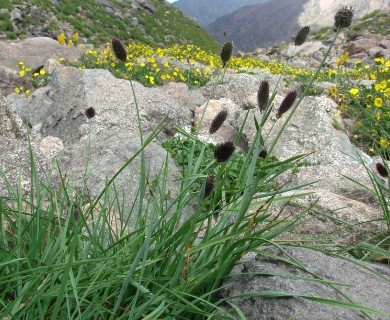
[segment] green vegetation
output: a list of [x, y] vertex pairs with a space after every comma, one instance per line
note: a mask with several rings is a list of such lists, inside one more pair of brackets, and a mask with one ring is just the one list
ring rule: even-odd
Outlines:
[[[54, 32], [66, 23], [73, 27], [73, 33], [77, 33], [82, 37], [88, 38], [88, 42], [97, 45], [101, 45], [110, 41], [112, 37], [118, 37], [128, 42], [135, 40], [153, 47], [178, 45], [190, 43], [209, 51], [217, 52], [219, 45], [213, 38], [177, 9], [158, 0], [149, 0], [156, 10], [153, 14], [146, 10], [132, 9], [131, 4], [120, 1], [111, 1], [119, 11], [118, 16], [107, 12], [104, 6], [93, 0], [80, 1], [72, 0], [59, 1], [59, 5], [54, 5], [48, 0], [41, 1], [31, 0], [26, 7], [25, 23], [17, 25], [22, 34], [26, 34], [28, 25], [42, 25], [42, 22], [32, 21], [28, 15], [32, 6], [37, 6], [42, 12], [43, 25]], [[0, 31], [12, 31], [12, 25], [7, 14], [2, 14], [0, 18]], [[17, 0], [3, 4], [2, 7], [11, 10], [15, 4], [26, 3], [21, 0]], [[55, 19], [53, 19], [50, 13], [54, 13]], [[131, 16], [125, 13], [131, 12]]]

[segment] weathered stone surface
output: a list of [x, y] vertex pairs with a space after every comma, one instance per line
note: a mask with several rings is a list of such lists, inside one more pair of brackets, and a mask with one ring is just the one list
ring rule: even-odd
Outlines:
[[31, 85], [31, 80], [26, 78], [27, 77], [20, 77], [17, 71], [3, 66], [0, 66], [0, 94], [2, 94], [6, 96], [14, 92], [15, 87], [20, 88], [20, 87], [24, 88], [29, 88]]
[[[219, 292], [224, 298], [246, 293], [261, 291], [282, 291], [292, 294], [330, 299], [348, 303], [349, 301], [334, 289], [328, 285], [318, 282], [311, 282], [296, 278], [291, 279], [287, 277], [306, 277], [310, 279], [322, 279], [326, 281], [347, 285], [343, 286], [335, 284], [334, 286], [349, 297], [356, 304], [377, 310], [388, 315], [387, 316], [370, 314], [373, 319], [380, 320], [390, 319], [390, 305], [387, 300], [390, 295], [390, 269], [386, 266], [381, 266], [351, 259], [345, 260], [326, 255], [320, 252], [300, 247], [282, 247], [289, 256], [275, 248], [267, 248], [263, 250], [264, 254], [255, 254], [251, 253], [244, 256], [223, 284], [227, 287]], [[271, 319], [278, 320], [292, 319], [310, 320], [314, 319], [329, 320], [337, 319], [352, 320], [363, 318], [363, 314], [360, 312], [310, 301], [300, 297], [280, 298], [255, 298], [233, 299], [232, 302], [241, 308], [248, 320], [267, 320]], [[292, 262], [291, 257], [299, 262], [308, 272], [287, 263], [279, 260], [283, 258]], [[281, 276], [263, 275], [260, 273], [271, 274], [278, 274]], [[275, 258], [266, 256], [270, 254], [276, 255]]]
[[[376, 233], [386, 227], [382, 220], [383, 216], [382, 212], [376, 206], [372, 199], [368, 201], [362, 199], [362, 195], [357, 192], [343, 196], [332, 192], [328, 189], [315, 189], [315, 185], [312, 190], [308, 189], [294, 193], [294, 195], [307, 192], [311, 194], [290, 202], [285, 205], [275, 206], [272, 210], [273, 216], [280, 215], [280, 218], [287, 218], [296, 217], [298, 213], [305, 212], [300, 224], [294, 229], [279, 236], [278, 240], [296, 243], [314, 243], [329, 242], [347, 246], [369, 239], [376, 241]], [[290, 195], [292, 197], [293, 193], [286, 193], [285, 196]]]
[[[215, 83], [211, 82], [206, 85], [202, 90], [203, 95], [208, 98], [217, 100], [221, 98], [229, 99], [242, 108], [247, 109], [254, 108], [256, 104], [255, 99], [261, 81], [268, 80], [270, 84], [270, 91], [272, 92], [278, 80], [278, 76], [262, 73], [255, 76], [247, 74], [229, 74], [225, 76], [224, 83]], [[284, 83], [282, 79], [279, 84], [280, 88], [280, 92], [285, 92]]]
[[[85, 180], [89, 194], [92, 198], [97, 197], [104, 188], [108, 180], [114, 176], [125, 162], [129, 160], [141, 147], [140, 140], [138, 134], [124, 128], [108, 129], [96, 133], [92, 133], [90, 137], [84, 136], [77, 141], [66, 146], [62, 157], [60, 157], [59, 162], [63, 172], [67, 174], [72, 184], [77, 188], [82, 188]], [[136, 195], [139, 191], [141, 172], [141, 157], [139, 154], [115, 180], [115, 188], [120, 196], [124, 195], [124, 206], [127, 211], [134, 203], [137, 209], [139, 202]], [[167, 159], [167, 152], [160, 146], [152, 141], [144, 150], [146, 166], [146, 173], [148, 177], [148, 183], [153, 184], [164, 164]], [[168, 177], [166, 194], [170, 192], [173, 196], [177, 191], [178, 186], [176, 182], [180, 177], [178, 169], [172, 160], [168, 158]], [[150, 197], [148, 192], [146, 198]]]
[[0, 196], [12, 195], [12, 191], [8, 194], [8, 182], [15, 193], [20, 180], [21, 190], [25, 196], [31, 192], [31, 162], [29, 150], [31, 148], [38, 177], [41, 181], [45, 180], [51, 169], [51, 163], [41, 150], [37, 144], [31, 143], [30, 147], [27, 141], [19, 139], [1, 138], [0, 141], [0, 173], [1, 171], [0, 180]]
[[9, 103], [4, 96], [0, 95], [0, 138], [8, 138], [12, 139], [15, 138], [21, 138], [23, 134], [22, 121], [18, 115], [16, 114], [14, 109]]
[[[87, 118], [84, 111], [93, 106], [96, 112], [96, 116], [90, 126], [91, 133], [96, 133], [107, 130], [124, 129], [134, 132], [138, 131], [137, 124], [136, 106], [129, 81], [117, 79], [108, 70], [79, 70], [73, 74], [72, 80], [67, 82], [52, 98], [54, 102], [47, 120], [43, 128], [43, 134], [57, 136], [66, 143], [78, 141], [82, 136], [86, 135]], [[169, 124], [168, 129], [175, 125], [188, 124], [191, 119], [191, 112], [187, 107], [183, 107], [177, 104], [156, 88], [147, 89], [137, 82], [133, 82], [135, 92], [141, 116], [142, 128], [145, 133], [151, 132], [164, 117]]]
[[43, 124], [46, 119], [50, 109], [53, 103], [52, 99], [47, 96], [51, 87], [43, 87], [36, 89], [30, 96], [16, 94], [12, 94], [7, 97], [10, 102], [17, 110], [19, 115], [25, 124], [33, 127], [39, 124]]
[[311, 42], [306, 42], [300, 46], [295, 46], [294, 44], [290, 44], [286, 52], [287, 56], [295, 55], [300, 56], [310, 56], [314, 53], [322, 50], [326, 50], [328, 48], [320, 41], [309, 41]]
[[[295, 183], [303, 183], [320, 180], [315, 186], [319, 188], [324, 188], [336, 193], [343, 195], [351, 193], [360, 188], [355, 184], [345, 179], [342, 175], [356, 177], [362, 182], [366, 184], [370, 181], [363, 167], [359, 162], [359, 157], [367, 163], [371, 162], [370, 157], [357, 149], [351, 142], [343, 130], [343, 125], [339, 118], [333, 116], [338, 113], [336, 104], [330, 99], [323, 97], [305, 97], [298, 108], [284, 132], [280, 137], [273, 153], [277, 157], [283, 160], [299, 154], [310, 154], [305, 158], [306, 166], [300, 168], [294, 180]], [[263, 135], [267, 137], [265, 146], [269, 149], [289, 114], [287, 111], [280, 119], [276, 119], [273, 113], [263, 129]], [[255, 128], [253, 120], [253, 115], [259, 118], [259, 113], [256, 109], [251, 111], [244, 132], [249, 141], [252, 141], [255, 134]], [[276, 96], [275, 103], [275, 113], [284, 97]], [[243, 116], [240, 117], [239, 121], [242, 122]], [[335, 122], [340, 129], [335, 128]]]
[[44, 37], [38, 37], [34, 38], [29, 38], [22, 40], [9, 40], [0, 42], [0, 66], [4, 66], [18, 71], [17, 62], [22, 61], [27, 66], [33, 70], [44, 65], [47, 59], [52, 58], [58, 58], [63, 57], [69, 59], [77, 59], [81, 57], [82, 52], [80, 49], [70, 46], [61, 45], [53, 39]]

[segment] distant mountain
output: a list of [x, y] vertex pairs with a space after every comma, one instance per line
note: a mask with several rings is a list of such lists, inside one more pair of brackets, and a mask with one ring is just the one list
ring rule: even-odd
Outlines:
[[205, 26], [213, 22], [218, 18], [222, 16], [230, 13], [244, 6], [258, 4], [266, 2], [272, 0], [179, 0], [171, 4], [183, 12], [190, 17], [195, 18], [198, 24], [202, 26]]
[[309, 25], [313, 31], [325, 26], [332, 26], [334, 22], [334, 15], [341, 6], [352, 6], [355, 12], [355, 17], [358, 18], [375, 10], [380, 10], [389, 11], [390, 0], [372, 0], [368, 1], [356, 0], [272, 0], [265, 3], [243, 7], [229, 14], [222, 16], [206, 27], [207, 31], [222, 43], [228, 40], [233, 40], [235, 44], [236, 49], [243, 51], [252, 51], [259, 47], [267, 47], [278, 42], [291, 40], [291, 36], [296, 34], [299, 29], [304, 25]]
[[298, 19], [307, 0], [273, 0], [263, 4], [244, 7], [218, 19], [205, 29], [218, 40], [222, 43], [228, 40], [233, 40], [235, 45], [236, 49], [244, 51], [252, 51], [259, 47], [265, 47], [277, 42], [284, 40], [289, 40], [294, 33], [299, 29]]

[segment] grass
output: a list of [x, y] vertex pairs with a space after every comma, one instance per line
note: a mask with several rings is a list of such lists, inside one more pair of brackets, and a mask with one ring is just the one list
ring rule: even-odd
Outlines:
[[[279, 176], [299, 167], [305, 155], [298, 155], [282, 162], [271, 156], [278, 139], [273, 142], [268, 154], [259, 160], [259, 154], [264, 148], [262, 129], [273, 108], [274, 91], [256, 124], [256, 136], [246, 153], [235, 152], [227, 161], [216, 162], [216, 147], [198, 140], [196, 127], [193, 133], [189, 134], [178, 128], [185, 138], [169, 140], [164, 145], [182, 167], [183, 177], [178, 183], [178, 191], [168, 199], [168, 163], [163, 164], [156, 180], [150, 182], [147, 175], [148, 167], [144, 160], [144, 150], [165, 127], [162, 121], [149, 136], [143, 136], [140, 125], [141, 147], [106, 184], [106, 186], [94, 200], [87, 196], [87, 186], [75, 189], [58, 166], [54, 167], [60, 178], [60, 187], [54, 190], [50, 186], [54, 173], [48, 172], [44, 181], [38, 179], [38, 169], [30, 147], [31, 189], [28, 196], [23, 195], [21, 182], [8, 181], [4, 171], [0, 172], [9, 193], [0, 199], [0, 319], [64, 319], [236, 319], [231, 310], [222, 307], [229, 303], [234, 311], [242, 314], [229, 299], [221, 299], [217, 294], [225, 278], [244, 254], [251, 251], [260, 252], [261, 246], [277, 245], [275, 238], [305, 221], [309, 208], [294, 216], [282, 219], [271, 210], [277, 205], [283, 205], [303, 195], [290, 196], [290, 192], [299, 190], [303, 185], [281, 186], [276, 182]], [[210, 72], [198, 76], [216, 84], [223, 80], [226, 70], [221, 70], [221, 63], [216, 56], [191, 46], [154, 49], [144, 45], [128, 47], [128, 60], [124, 63], [115, 60], [108, 46], [102, 53], [90, 51], [78, 67], [105, 67], [123, 78], [142, 80], [151, 85], [170, 80], [179, 80], [200, 86], [188, 77], [188, 68], [161, 64], [157, 59], [171, 55], [179, 59], [201, 61]], [[133, 199], [129, 210], [122, 205], [126, 197], [115, 184], [115, 178], [137, 157], [141, 157], [140, 176], [137, 199]], [[379, 243], [361, 242], [347, 252], [361, 259], [389, 258], [388, 229]], [[367, 168], [373, 181], [372, 192], [382, 206], [384, 221], [390, 225], [390, 218], [386, 194], [388, 188], [372, 169]], [[303, 98], [310, 91], [314, 80], [330, 73], [303, 71], [310, 80], [298, 102], [290, 105], [292, 112], [277, 121], [284, 121], [279, 137]], [[333, 301], [310, 296], [300, 296], [305, 299], [360, 311], [369, 318], [371, 314], [385, 314], [348, 302]], [[264, 62], [233, 57], [227, 67], [234, 69], [256, 67]], [[243, 296], [291, 297], [295, 295], [285, 292], [257, 292]], [[272, 70], [283, 70], [283, 75], [293, 75], [290, 67], [275, 63]], [[315, 275], [316, 279], [341, 292], [337, 284]], [[31, 75], [31, 70], [20, 64], [24, 76]], [[341, 70], [335, 70], [341, 79], [347, 77]], [[210, 174], [215, 178], [210, 186]], [[38, 74], [42, 79], [46, 80], [45, 74]], [[166, 68], [159, 75], [157, 69]], [[163, 79], [162, 75], [174, 77], [179, 77]], [[343, 82], [347, 91], [349, 83]]]
[[[219, 47], [217, 42], [193, 21], [173, 6], [169, 6], [158, 0], [148, 0], [157, 10], [152, 14], [147, 13], [143, 10], [133, 10], [131, 3], [120, 1], [110, 1], [121, 14], [122, 18], [107, 12], [103, 6], [92, 0], [86, 0], [82, 2], [74, 0], [62, 0], [58, 6], [54, 5], [48, 0], [41, 1], [33, 0], [25, 7], [25, 22], [17, 25], [21, 33], [17, 36], [25, 36], [29, 25], [41, 26], [42, 24], [51, 31], [59, 30], [66, 22], [68, 30], [70, 25], [73, 33], [77, 33], [82, 37], [88, 38], [88, 42], [98, 46], [110, 41], [112, 37], [119, 37], [127, 41], [134, 40], [156, 47], [161, 46], [165, 47], [180, 44], [191, 43], [208, 51], [217, 52]], [[0, 31], [13, 31], [11, 22], [8, 14], [0, 15]], [[43, 22], [37, 22], [29, 19], [29, 13], [33, 5], [41, 9]], [[11, 10], [15, 4], [26, 4], [21, 0], [4, 3], [2, 7]], [[133, 17], [139, 21], [137, 25], [132, 22]]]

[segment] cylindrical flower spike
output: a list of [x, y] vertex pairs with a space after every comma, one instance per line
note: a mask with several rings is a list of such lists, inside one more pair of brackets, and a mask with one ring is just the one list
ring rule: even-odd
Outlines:
[[305, 26], [301, 28], [294, 40], [295, 47], [296, 46], [300, 46], [305, 42], [310, 31], [310, 27], [309, 26]]
[[205, 198], [210, 196], [215, 186], [215, 180], [216, 176], [213, 174], [209, 174], [206, 179], [205, 191], [204, 196]]
[[267, 80], [263, 80], [260, 84], [257, 94], [257, 100], [260, 111], [263, 111], [267, 108], [269, 100], [269, 83]]
[[113, 38], [112, 41], [112, 49], [117, 59], [123, 62], [126, 62], [127, 58], [127, 54], [126, 50], [124, 46], [120, 40], [116, 38]]
[[225, 67], [228, 61], [231, 59], [233, 51], [234, 46], [233, 41], [229, 41], [224, 44], [221, 50], [220, 56], [223, 64], [223, 67]]
[[388, 177], [389, 174], [388, 171], [384, 165], [380, 163], [376, 163], [376, 168], [378, 172], [381, 176], [385, 178]]
[[282, 102], [278, 110], [276, 117], [279, 118], [292, 107], [297, 97], [297, 91], [293, 91], [288, 93]]
[[345, 6], [340, 9], [337, 12], [334, 18], [335, 20], [334, 26], [336, 30], [340, 30], [344, 28], [346, 28], [350, 26], [352, 22], [354, 11], [351, 6]]
[[225, 110], [220, 111], [213, 120], [210, 127], [209, 132], [211, 134], [213, 134], [218, 131], [226, 119], [228, 114], [227, 110], [223, 109]]
[[217, 162], [225, 162], [231, 157], [235, 150], [235, 147], [233, 142], [232, 141], [229, 141], [225, 142], [216, 146], [216, 148], [214, 152], [214, 158], [215, 158]]
[[88, 108], [85, 112], [85, 113], [88, 119], [90, 119], [94, 117], [95, 117], [96, 113], [95, 109], [92, 107]]

